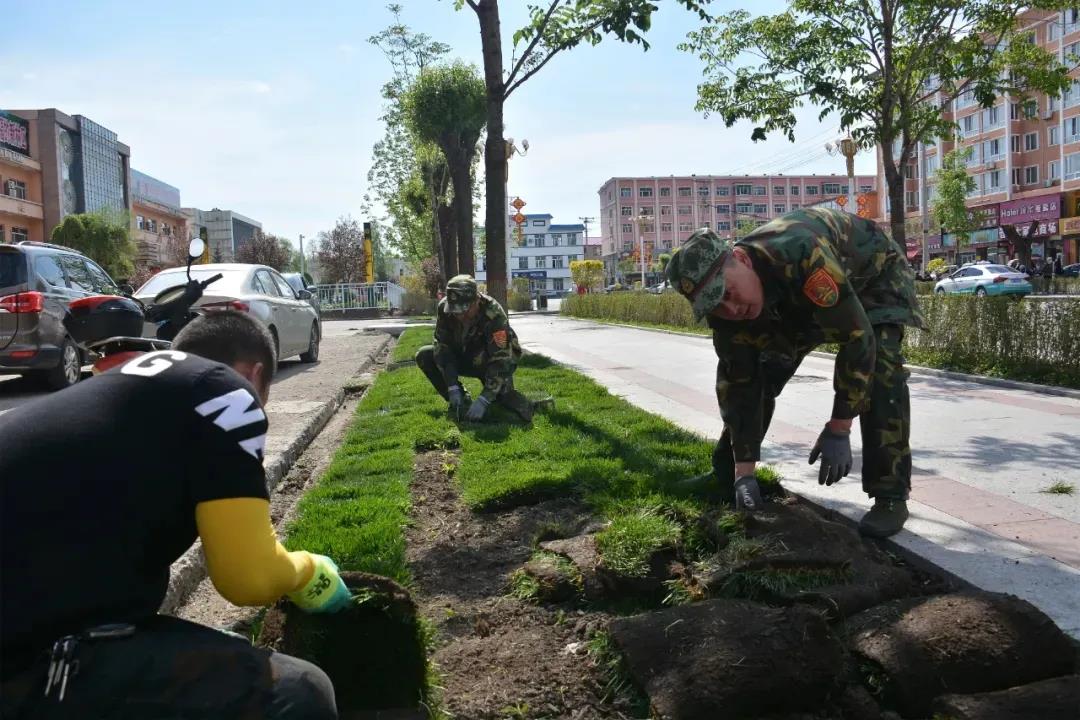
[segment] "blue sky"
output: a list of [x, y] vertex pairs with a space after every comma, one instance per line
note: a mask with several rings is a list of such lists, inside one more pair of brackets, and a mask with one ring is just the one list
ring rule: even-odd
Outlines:
[[[382, 0], [309, 0], [305, 2], [249, 2], [192, 0], [181, 3], [134, 2], [127, 0], [17, 2], [5, 11], [6, 26], [18, 29], [0, 45], [0, 108], [56, 107], [69, 114], [83, 114], [113, 130], [132, 148], [132, 166], [179, 188], [185, 205], [230, 208], [261, 221], [266, 230], [296, 240], [299, 232], [310, 238], [347, 213], [359, 219], [373, 143], [381, 137], [379, 88], [391, 72], [383, 57], [366, 39], [390, 23]], [[726, 129], [718, 119], [705, 119], [693, 109], [701, 70], [698, 60], [674, 48], [698, 21], [665, 0], [648, 37], [653, 46], [648, 52], [613, 40], [560, 55], [512, 96], [506, 108], [507, 135], [530, 140], [530, 155], [512, 160], [510, 193], [526, 199], [529, 212], [548, 212], [564, 223], [599, 214], [598, 188], [612, 175], [733, 174], [773, 170], [794, 158], [809, 161], [787, 173], [843, 172], [843, 159], [822, 157], [821, 146], [835, 135], [833, 122], [817, 123], [815, 110], [807, 108], [794, 147], [781, 138], [751, 145], [748, 124]], [[455, 13], [452, 0], [402, 0], [404, 23], [452, 46], [452, 55], [481, 64], [478, 22], [468, 7]], [[507, 63], [512, 32], [525, 21], [525, 1], [503, 0], [502, 18]], [[857, 172], [873, 172], [874, 158], [867, 153], [857, 159]], [[783, 7], [777, 0], [761, 0], [753, 9], [767, 13]], [[717, 0], [717, 10], [738, 5]]]

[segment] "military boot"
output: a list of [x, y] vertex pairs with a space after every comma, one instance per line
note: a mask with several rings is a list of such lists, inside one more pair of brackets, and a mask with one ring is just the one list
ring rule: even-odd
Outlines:
[[677, 492], [698, 497], [708, 502], [733, 504], [735, 500], [735, 490], [733, 484], [722, 482], [712, 470], [700, 475], [676, 481], [673, 489]]
[[540, 399], [531, 401], [533, 412], [547, 411], [555, 409], [555, 399], [549, 395]]
[[859, 524], [860, 533], [867, 536], [877, 538], [884, 538], [894, 535], [902, 529], [909, 515], [905, 500], [879, 497], [875, 499], [873, 507], [864, 515]]

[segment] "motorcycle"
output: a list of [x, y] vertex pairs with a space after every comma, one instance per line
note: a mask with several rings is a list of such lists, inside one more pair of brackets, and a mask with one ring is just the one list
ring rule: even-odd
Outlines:
[[[70, 302], [64, 320], [64, 324], [70, 336], [94, 359], [92, 370], [95, 376], [147, 352], [168, 349], [172, 341], [184, 326], [204, 313], [191, 309], [202, 297], [206, 288], [224, 276], [220, 273], [202, 281], [191, 279], [191, 265], [205, 253], [205, 242], [200, 238], [194, 238], [189, 245], [186, 284], [177, 285], [160, 292], [148, 307], [130, 295], [103, 295], [86, 297]], [[151, 338], [142, 335], [145, 322], [155, 323], [156, 327], [155, 337]]]

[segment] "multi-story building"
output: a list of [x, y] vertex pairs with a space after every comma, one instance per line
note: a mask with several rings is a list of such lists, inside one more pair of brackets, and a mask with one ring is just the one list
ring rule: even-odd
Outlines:
[[169, 256], [167, 244], [171, 242], [182, 242], [186, 248], [188, 237], [186, 226], [187, 221], [181, 209], [180, 193], [177, 188], [133, 169], [131, 170], [133, 206], [132, 227], [133, 237], [139, 249], [138, 261], [153, 268], [172, 262], [175, 258]]
[[130, 148], [117, 140], [117, 134], [80, 115], [68, 116], [55, 108], [36, 110], [12, 110], [0, 113], [0, 179], [4, 196], [0, 200], [0, 239], [11, 241], [27, 240], [46, 241], [53, 229], [67, 214], [103, 211], [129, 212], [131, 208], [130, 179]]
[[232, 262], [241, 247], [252, 240], [262, 229], [261, 223], [246, 217], [232, 210], [223, 210], [216, 208], [206, 211], [195, 208], [182, 208], [182, 213], [187, 222], [189, 237], [205, 235], [209, 245], [211, 261], [216, 262]]
[[602, 252], [602, 242], [601, 237], [597, 236], [592, 237], [587, 237], [585, 241], [585, 251], [583, 259], [590, 260], [600, 260]]
[[[527, 214], [525, 222], [521, 225], [523, 244], [512, 244], [508, 263], [513, 278], [525, 278], [529, 280], [530, 291], [551, 296], [558, 296], [573, 290], [570, 268], [571, 261], [586, 259], [586, 248], [583, 224], [553, 224], [551, 214]], [[476, 278], [482, 282], [487, 282], [484, 258], [478, 256]], [[511, 237], [518, 237], [516, 225]]]
[[[1026, 98], [999, 97], [991, 107], [982, 107], [970, 91], [942, 107], [945, 118], [957, 123], [957, 137], [920, 145], [902, 166], [905, 179], [905, 210], [910, 250], [913, 246], [921, 255], [924, 242], [927, 257], [945, 257], [956, 263], [982, 259], [1003, 261], [1015, 255], [1000, 227], [1010, 223], [1026, 234], [1033, 220], [1039, 222], [1033, 234], [1032, 255], [1050, 257], [1061, 253], [1066, 264], [1080, 261], [1080, 205], [1080, 70], [1075, 69], [1080, 61], [1080, 10], [1073, 9], [1058, 13], [1031, 10], [1023, 15], [1019, 30], [1073, 69], [1071, 85], [1060, 98], [1039, 94]], [[964, 240], [946, 231], [943, 236], [929, 212], [935, 195], [935, 176], [943, 156], [956, 148], [965, 149], [967, 170], [976, 183], [967, 201], [972, 216], [979, 218], [981, 227]], [[888, 220], [890, 204], [888, 193], [881, 191], [878, 217]], [[885, 188], [881, 154], [885, 149], [879, 147], [878, 164], [879, 187]]]
[[[787, 212], [832, 197], [847, 196], [849, 189], [847, 175], [760, 176], [707, 175], [659, 177], [613, 177], [600, 187], [602, 253], [607, 277], [613, 277], [618, 260], [627, 258], [641, 243], [649, 257], [676, 248], [696, 229], [709, 227], [723, 237], [731, 237], [741, 223], [759, 225]], [[877, 181], [874, 176], [855, 176], [855, 193], [874, 192]]]

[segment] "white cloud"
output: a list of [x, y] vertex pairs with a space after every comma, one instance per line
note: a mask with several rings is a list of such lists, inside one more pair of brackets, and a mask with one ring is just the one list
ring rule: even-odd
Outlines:
[[269, 94], [272, 90], [270, 84], [262, 81], [255, 81], [248, 84], [249, 89], [256, 94]]

